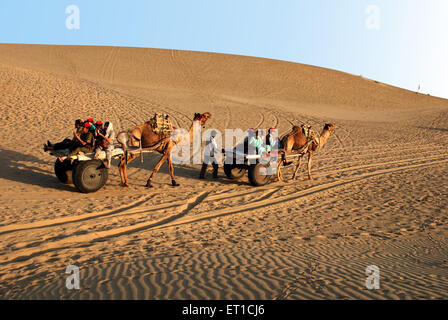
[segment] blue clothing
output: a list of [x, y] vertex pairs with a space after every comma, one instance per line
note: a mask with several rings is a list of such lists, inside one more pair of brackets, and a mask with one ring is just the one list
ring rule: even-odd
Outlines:
[[256, 147], [257, 151], [258, 154], [262, 154], [269, 153], [270, 151], [270, 146], [264, 146], [262, 138], [260, 137], [257, 138], [253, 136], [254, 137], [249, 138], [249, 139], [248, 143], [251, 145]]

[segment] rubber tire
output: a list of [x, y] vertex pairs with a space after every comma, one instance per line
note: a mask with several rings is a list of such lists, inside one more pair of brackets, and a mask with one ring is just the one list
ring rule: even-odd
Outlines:
[[106, 184], [108, 177], [108, 171], [103, 162], [99, 160], [90, 160], [86, 161], [81, 161], [77, 164], [73, 173], [73, 181], [75, 186], [80, 192], [85, 193], [89, 193], [94, 192], [102, 188]]
[[55, 174], [59, 181], [65, 184], [69, 184], [73, 183], [72, 175], [73, 167], [70, 161], [71, 160], [65, 160], [61, 162], [59, 159], [56, 159], [54, 167], [54, 170]]
[[227, 177], [231, 179], [238, 179], [244, 176], [246, 172], [246, 169], [244, 168], [238, 168], [236, 165], [232, 164], [224, 164], [224, 171]]
[[255, 163], [257, 164], [251, 164], [248, 171], [248, 176], [250, 184], [254, 186], [261, 186], [265, 185], [271, 180], [271, 176], [269, 175], [259, 175], [259, 173], [260, 169], [269, 167], [269, 165], [267, 164]]

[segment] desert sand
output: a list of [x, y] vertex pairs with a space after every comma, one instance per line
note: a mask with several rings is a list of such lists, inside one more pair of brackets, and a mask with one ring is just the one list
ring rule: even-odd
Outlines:
[[[0, 49], [0, 299], [448, 299], [448, 100], [404, 90], [355, 75], [301, 64], [241, 56], [157, 49], [105, 47], [22, 45], [1, 44]], [[248, 185], [247, 176], [237, 181], [228, 180], [221, 169], [219, 180], [198, 180], [200, 165], [176, 165], [174, 171], [180, 187], [172, 188], [166, 163], [153, 182], [154, 188], [148, 190], [144, 185], [160, 154], [145, 154], [143, 163], [136, 159], [128, 168], [130, 188], [121, 188], [116, 161], [110, 171], [108, 184], [96, 193], [81, 194], [71, 185], [60, 184], [53, 172], [54, 158], [43, 152], [42, 144], [48, 139], [56, 141], [69, 136], [75, 119], [92, 117], [113, 123], [121, 131], [148, 120], [155, 112], [168, 112], [176, 126], [189, 129], [194, 112], [211, 112], [207, 128], [278, 128], [280, 133], [288, 132], [293, 124], [308, 123], [319, 133], [326, 122], [335, 122], [338, 127], [325, 146], [314, 157], [312, 182], [307, 180], [305, 165], [296, 181], [276, 182], [258, 188]], [[65, 268], [73, 263], [80, 268], [80, 290], [67, 290]], [[368, 290], [365, 284], [369, 264], [380, 268], [380, 290]], [[292, 177], [292, 167], [284, 176]]]

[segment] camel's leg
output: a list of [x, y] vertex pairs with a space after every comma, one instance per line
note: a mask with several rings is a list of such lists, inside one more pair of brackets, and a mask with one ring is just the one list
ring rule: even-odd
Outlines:
[[299, 156], [298, 159], [296, 167], [292, 177], [292, 179], [293, 181], [296, 177], [298, 171], [301, 165], [302, 157], [303, 156]]
[[128, 156], [128, 157], [127, 161], [125, 156], [123, 156], [119, 164], [119, 169], [121, 181], [121, 186], [125, 187], [129, 187], [127, 176], [127, 164], [128, 164], [137, 157], [133, 156]]
[[123, 184], [123, 179], [124, 181], [122, 170], [122, 164], [124, 160], [123, 157], [122, 157], [119, 164], [118, 165], [119, 175], [120, 173], [121, 184]]
[[166, 154], [165, 152], [159, 161], [154, 168], [154, 169], [147, 181], [146, 187], [150, 188], [152, 187], [151, 182], [151, 181], [153, 177], [158, 171], [162, 165], [165, 160], [166, 160], [168, 156], [167, 152]]
[[277, 178], [280, 182], [281, 181], [280, 166], [280, 162], [277, 167]]
[[167, 158], [169, 170], [170, 176], [171, 176], [172, 186], [179, 186], [178, 182], [177, 184], [174, 177], [174, 170], [171, 157], [171, 153], [170, 152]]
[[309, 152], [308, 157], [308, 163], [307, 167], [308, 171], [308, 179], [311, 180], [312, 180], [311, 173], [311, 166], [313, 154], [313, 152]]
[[277, 179], [280, 181], [284, 182], [284, 180], [282, 174], [281, 169], [283, 165], [283, 161], [279, 161], [277, 169]]
[[129, 162], [129, 159], [127, 159], [123, 166], [123, 175], [125, 180], [124, 185], [125, 187], [129, 187], [127, 175], [127, 166]]
[[119, 171], [120, 175], [121, 182], [121, 186], [126, 187], [130, 186], [127, 183], [127, 178], [125, 174], [125, 169], [124, 169], [126, 165], [126, 161], [125, 156], [123, 156], [118, 166]]

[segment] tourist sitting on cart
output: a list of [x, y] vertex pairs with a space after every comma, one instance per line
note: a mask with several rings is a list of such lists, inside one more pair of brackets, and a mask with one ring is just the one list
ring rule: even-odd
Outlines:
[[87, 153], [89, 153], [93, 151], [95, 142], [93, 133], [90, 130], [91, 125], [89, 122], [85, 122], [87, 123], [84, 123], [82, 132], [78, 139], [78, 141], [76, 142], [70, 147], [68, 157], [76, 155], [80, 152]]
[[271, 149], [269, 145], [265, 145], [263, 142], [263, 140], [259, 134], [260, 132], [260, 130], [256, 130], [254, 133], [250, 132], [249, 135], [248, 144], [256, 148], [257, 154], [262, 155], [270, 152]]
[[270, 146], [271, 151], [276, 148], [277, 150], [281, 148], [280, 140], [277, 138], [279, 137], [273, 134], [274, 130], [276, 130], [275, 128], [271, 128], [269, 129], [268, 130], [268, 134], [266, 137], [266, 145], [269, 146]]
[[[275, 128], [271, 128], [268, 130], [268, 134], [266, 137], [266, 144], [270, 146], [271, 150], [271, 152], [277, 150], [278, 152], [281, 148], [281, 143], [277, 136], [275, 135], [273, 135], [273, 130], [274, 132]], [[288, 162], [284, 153], [281, 153], [281, 155], [282, 161], [284, 166], [288, 166], [288, 165], [292, 164], [292, 161]], [[276, 146], [276, 148], [273, 147]]]
[[92, 118], [88, 118], [85, 122], [85, 123], [89, 123], [90, 125], [89, 130], [93, 133], [95, 134], [96, 128], [95, 124], [94, 123], [94, 119]]
[[94, 125], [95, 126], [94, 135], [96, 140], [98, 140], [102, 139], [100, 135], [99, 137], [99, 133], [102, 132], [104, 134], [105, 132], [103, 127], [103, 123], [101, 121], [97, 121]]
[[[99, 151], [103, 150], [103, 148], [102, 148], [105, 143], [104, 140], [105, 130], [103, 127], [103, 123], [100, 121], [98, 121], [94, 124], [95, 128], [95, 129], [93, 133], [94, 134], [95, 144], [96, 149], [95, 150], [95, 158], [97, 158], [97, 152], [99, 155]], [[99, 150], [98, 152], [96, 151]]]
[[110, 168], [111, 161], [112, 157], [112, 153], [114, 148], [115, 132], [113, 128], [113, 124], [110, 122], [106, 122], [104, 126], [104, 129], [102, 130], [97, 131], [98, 136], [96, 144], [95, 157], [96, 158], [98, 158], [100, 152], [103, 150], [105, 151], [107, 160], [106, 168]]
[[253, 137], [255, 137], [255, 129], [251, 128], [247, 130], [247, 135], [244, 139], [243, 144], [244, 149], [244, 153], [247, 154], [249, 153], [249, 140]]
[[67, 138], [60, 142], [53, 144], [49, 141], [48, 140], [46, 144], [44, 144], [44, 151], [50, 151], [67, 149], [71, 147], [72, 145], [78, 141], [77, 136], [78, 138], [82, 131], [82, 127], [83, 123], [81, 119], [77, 119], [75, 122], [75, 129], [73, 133], [73, 138], [71, 139]]

